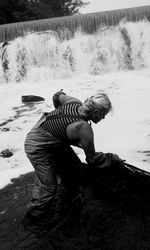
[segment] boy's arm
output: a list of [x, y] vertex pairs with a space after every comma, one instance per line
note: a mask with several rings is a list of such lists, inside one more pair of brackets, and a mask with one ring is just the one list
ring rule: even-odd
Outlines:
[[[82, 147], [82, 148], [84, 151], [86, 158], [87, 163], [88, 161], [88, 160], [94, 157], [96, 152], [95, 153], [94, 138], [94, 134], [92, 129], [90, 125], [86, 123], [79, 123], [81, 124], [77, 125], [77, 130], [79, 130], [79, 143]], [[80, 130], [81, 128], [81, 132]]]
[[88, 123], [84, 121], [79, 121], [81, 122], [76, 122], [72, 124], [68, 125], [67, 130], [67, 134], [70, 140], [74, 141], [78, 141], [78, 145], [83, 149], [86, 157], [86, 161], [88, 161], [88, 159], [90, 159], [95, 156], [94, 136], [94, 135], [93, 131], [91, 127]]
[[90, 125], [86, 123], [82, 123], [82, 122], [78, 124], [77, 123], [76, 128], [79, 132], [78, 137], [79, 135], [79, 143], [84, 151], [86, 156], [86, 161], [90, 166], [102, 168], [110, 165], [111, 163], [122, 162], [118, 155], [110, 153], [97, 152], [95, 151], [94, 140], [94, 134], [92, 129]]
[[53, 100], [53, 104], [55, 108], [59, 107], [59, 106], [68, 102], [77, 101], [77, 102], [81, 102], [81, 101], [74, 97], [66, 95], [63, 91], [63, 89], [57, 92], [53, 95], [53, 99], [51, 100]]

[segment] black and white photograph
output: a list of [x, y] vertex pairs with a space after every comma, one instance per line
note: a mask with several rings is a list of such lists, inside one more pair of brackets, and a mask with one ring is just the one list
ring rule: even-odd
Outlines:
[[150, 0], [144, 0], [0, 0], [0, 7], [0, 250], [150, 250]]

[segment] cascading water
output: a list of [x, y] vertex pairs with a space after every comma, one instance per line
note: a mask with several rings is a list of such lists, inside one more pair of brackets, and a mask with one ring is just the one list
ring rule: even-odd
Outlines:
[[150, 52], [150, 23], [145, 21], [135, 23], [130, 23], [122, 22], [117, 26], [109, 28], [105, 27], [98, 30], [96, 34], [91, 35], [83, 34], [79, 30], [71, 40], [61, 40], [56, 33], [51, 31], [43, 33], [30, 34], [22, 38], [18, 38], [10, 43], [7, 48], [7, 51], [8, 69], [5, 77], [3, 73], [2, 64], [0, 69], [1, 75], [0, 82], [2, 83], [7, 79], [8, 82], [20, 82], [24, 80], [32, 79], [33, 81], [36, 79], [43, 80], [70, 77], [83, 74], [100, 75], [107, 72], [126, 70], [139, 70], [143, 68], [150, 68], [150, 62], [149, 58]]
[[[1, 119], [0, 128], [0, 152], [6, 148], [11, 148], [14, 154], [11, 158], [0, 158], [1, 168], [0, 180], [1, 186], [5, 185], [9, 179], [32, 169], [24, 154], [23, 147], [24, 140], [27, 133], [39, 118], [43, 111], [48, 111], [52, 109], [52, 96], [54, 92], [63, 88], [65, 92], [82, 100], [99, 90], [103, 90], [108, 93], [113, 105], [113, 114], [109, 114], [106, 118], [106, 120], [95, 126], [93, 123], [93, 128], [95, 136], [96, 151], [111, 152], [118, 153], [121, 158], [125, 159], [132, 164], [150, 171], [149, 165], [150, 161], [149, 125], [150, 123], [149, 113], [150, 101], [149, 95], [150, 91], [150, 86], [149, 82], [150, 78], [149, 70], [150, 66], [150, 23], [144, 20], [137, 22], [129, 22], [121, 21], [119, 25], [109, 27], [105, 26], [101, 28], [94, 34], [83, 33], [79, 29], [70, 40], [65, 39], [53, 31], [49, 31], [36, 33], [30, 33], [23, 37], [20, 37], [8, 43], [6, 57], [8, 61], [8, 69], [4, 71], [1, 63], [0, 66], [0, 103], [1, 107], [0, 114]], [[27, 94], [36, 94], [45, 97], [45, 102], [30, 106], [21, 103], [21, 96]], [[84, 159], [84, 154], [79, 149], [79, 156]]]

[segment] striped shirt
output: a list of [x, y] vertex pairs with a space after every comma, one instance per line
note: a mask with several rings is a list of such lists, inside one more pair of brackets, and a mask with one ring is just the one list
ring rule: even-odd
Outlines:
[[83, 120], [80, 116], [78, 112], [78, 108], [83, 104], [79, 102], [71, 102], [60, 106], [58, 108], [51, 112], [50, 113], [46, 113], [46, 120], [40, 125], [45, 131], [50, 133], [57, 138], [62, 139], [68, 139], [66, 131], [66, 127], [70, 124], [76, 121]]

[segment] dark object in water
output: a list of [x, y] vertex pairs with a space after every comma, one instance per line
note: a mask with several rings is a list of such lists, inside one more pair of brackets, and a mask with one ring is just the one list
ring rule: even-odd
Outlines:
[[0, 156], [4, 158], [8, 158], [12, 156], [13, 155], [12, 151], [8, 150], [10, 149], [6, 149], [2, 151], [1, 150]]
[[91, 183], [88, 181], [92, 180], [91, 185], [94, 189], [94, 192], [99, 193], [100, 188], [108, 194], [113, 195], [113, 194], [117, 197], [122, 199], [127, 202], [134, 203], [136, 202], [147, 205], [150, 205], [150, 173], [144, 170], [138, 168], [129, 164], [124, 162], [125, 163], [120, 163], [112, 164], [111, 166], [101, 169], [87, 169], [88, 174], [87, 175], [87, 183]]
[[46, 100], [42, 97], [33, 95], [26, 95], [21, 97], [22, 102], [37, 102], [44, 101]]
[[3, 48], [9, 44], [8, 41], [4, 41], [2, 45], [2, 49]]
[[11, 131], [10, 130], [10, 128], [6, 127], [5, 127], [0, 130], [3, 132]]
[[[46, 232], [41, 230], [32, 232], [24, 229], [22, 225], [22, 221], [27, 210], [26, 206], [31, 198], [30, 196], [35, 178], [35, 173], [29, 173], [18, 178], [12, 180], [12, 183], [0, 191], [0, 215], [1, 219], [0, 228], [0, 243], [1, 249], [38, 249], [45, 250], [50, 249], [73, 250], [96, 250], [100, 249], [105, 250], [112, 249], [119, 250], [125, 249], [150, 250], [150, 240], [149, 234], [150, 230], [150, 173], [125, 163], [117, 163], [102, 169], [90, 169], [87, 164], [81, 163], [75, 165], [75, 171], [70, 180], [72, 189], [77, 188], [68, 209], [65, 205], [68, 201], [63, 199], [66, 193], [63, 187], [63, 183], [59, 181], [58, 196], [58, 201], [57, 208], [62, 205], [62, 208], [66, 208], [66, 216], [64, 216], [65, 223], [59, 222], [54, 229]], [[74, 166], [66, 162], [65, 169], [68, 178], [70, 172], [72, 173]], [[61, 164], [62, 158], [59, 159]]]

